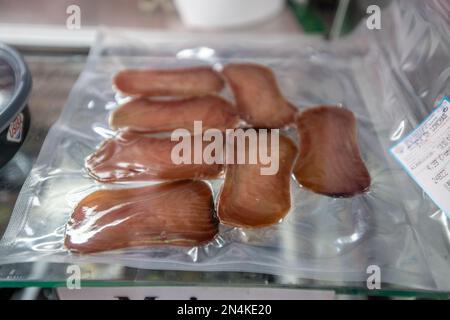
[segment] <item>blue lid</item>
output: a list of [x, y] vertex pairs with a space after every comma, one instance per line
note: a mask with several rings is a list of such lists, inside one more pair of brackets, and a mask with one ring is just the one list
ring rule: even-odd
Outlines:
[[0, 43], [0, 132], [2, 132], [25, 106], [31, 89], [31, 76], [27, 66], [20, 54], [15, 50], [8, 46]]

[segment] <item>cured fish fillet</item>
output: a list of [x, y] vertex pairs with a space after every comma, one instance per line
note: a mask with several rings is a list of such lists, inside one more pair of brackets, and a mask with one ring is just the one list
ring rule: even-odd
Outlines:
[[74, 210], [66, 228], [65, 241], [65, 247], [72, 251], [83, 253], [98, 252], [130, 247], [158, 245], [164, 244], [186, 246], [195, 246], [212, 240], [218, 231], [217, 224], [213, 217], [213, 199], [211, 190], [206, 183], [199, 181], [179, 181], [138, 188], [128, 189], [102, 190], [94, 192], [83, 199]]
[[[147, 137], [147, 136], [125, 131], [110, 139], [105, 141], [92, 155], [88, 156], [85, 162], [85, 166], [90, 176], [101, 182], [161, 180], [169, 179], [174, 180], [194, 179], [217, 178], [221, 173], [224, 167], [220, 164], [194, 164], [193, 158], [194, 152], [194, 137], [186, 137], [186, 139], [191, 139], [191, 160], [187, 164], [183, 163], [177, 164], [172, 161], [171, 153], [173, 149], [179, 142], [170, 140], [170, 138]], [[206, 146], [206, 142], [203, 142], [203, 151]]]
[[232, 129], [237, 126], [239, 119], [235, 113], [234, 108], [229, 102], [220, 97], [212, 95], [203, 96], [180, 100], [152, 100], [144, 98], [137, 98], [121, 106], [113, 112], [110, 117], [110, 125], [113, 130], [126, 129], [137, 132], [145, 132], [150, 133], [171, 131], [182, 127], [194, 133], [194, 121], [202, 121], [202, 126], [203, 130], [214, 128], [224, 131], [228, 128]]
[[[297, 148], [291, 139], [280, 134], [279, 139], [279, 168], [275, 175], [262, 175], [261, 172], [263, 165], [259, 159], [256, 164], [252, 164], [248, 161], [244, 164], [227, 164], [225, 181], [219, 196], [218, 211], [219, 220], [224, 224], [239, 227], [252, 228], [269, 226], [279, 222], [287, 214], [291, 207], [290, 186], [290, 179], [292, 170], [297, 154]], [[246, 155], [256, 152], [261, 146], [256, 147], [247, 145], [245, 149]], [[273, 144], [268, 144], [267, 150], [270, 150], [269, 154], [274, 155], [273, 151], [276, 150]]]
[[343, 108], [332, 106], [322, 106], [312, 108], [301, 113], [296, 122], [300, 138], [300, 153], [294, 170], [294, 174], [298, 182], [303, 186], [317, 193], [335, 197], [348, 197], [368, 191], [371, 181], [369, 173], [360, 155], [357, 138], [356, 120], [352, 112]]
[[150, 97], [157, 96], [168, 96], [185, 97], [200, 96], [208, 94], [220, 92], [224, 86], [224, 82], [219, 73], [208, 67], [191, 67], [193, 68], [158, 70], [138, 69], [128, 69], [121, 71], [114, 76], [113, 81], [114, 86], [122, 93], [133, 96], [146, 96]]
[[297, 109], [284, 99], [278, 85], [274, 74], [271, 69], [261, 65], [253, 64], [230, 64], [224, 67], [223, 74], [230, 85], [234, 94], [236, 101], [236, 106], [240, 116], [255, 128], [281, 128], [294, 121], [295, 114]]

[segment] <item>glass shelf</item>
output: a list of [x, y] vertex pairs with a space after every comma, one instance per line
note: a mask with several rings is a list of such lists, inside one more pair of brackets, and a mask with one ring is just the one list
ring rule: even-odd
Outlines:
[[[288, 289], [316, 290], [333, 291], [338, 295], [410, 298], [450, 299], [450, 292], [435, 292], [394, 286], [387, 284], [382, 284], [380, 290], [369, 290], [365, 283], [331, 282], [297, 278], [287, 281], [283, 277], [263, 274], [231, 272], [196, 272], [148, 270], [124, 267], [117, 265], [93, 264], [81, 265], [81, 287], [159, 287], [163, 286], [172, 287], [196, 286], [219, 287], [283, 288]], [[47, 264], [46, 263], [26, 263], [7, 265], [0, 267], [0, 287], [12, 287], [16, 288], [23, 287], [35, 287], [50, 288], [65, 287], [68, 276], [67, 270], [68, 264]]]

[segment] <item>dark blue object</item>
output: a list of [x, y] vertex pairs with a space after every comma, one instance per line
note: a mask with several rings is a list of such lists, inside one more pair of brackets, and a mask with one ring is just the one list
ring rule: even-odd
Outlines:
[[23, 143], [28, 132], [30, 121], [30, 115], [27, 107], [27, 103], [32, 84], [31, 75], [25, 62], [19, 53], [10, 47], [0, 43], [0, 168], [13, 157]]

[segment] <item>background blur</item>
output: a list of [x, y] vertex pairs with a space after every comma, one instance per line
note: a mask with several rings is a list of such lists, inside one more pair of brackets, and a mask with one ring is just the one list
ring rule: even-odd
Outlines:
[[[93, 39], [93, 35], [97, 26], [140, 28], [157, 31], [184, 32], [208, 32], [286, 34], [307, 33], [326, 38], [344, 35], [351, 31], [364, 15], [369, 5], [376, 4], [382, 8], [388, 4], [390, 0], [227, 0], [80, 0], [0, 0], [0, 41], [17, 45], [56, 46], [87, 46]], [[80, 29], [68, 31], [67, 26], [73, 4], [80, 8]]]

